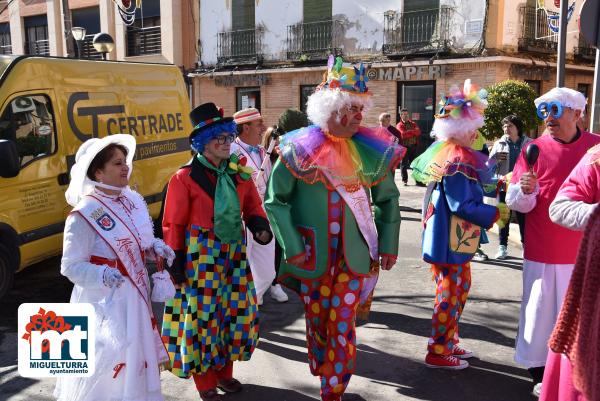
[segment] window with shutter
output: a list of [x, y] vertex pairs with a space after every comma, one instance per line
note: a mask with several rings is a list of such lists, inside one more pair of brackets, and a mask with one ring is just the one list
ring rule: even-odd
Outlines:
[[303, 0], [303, 19], [305, 23], [309, 22], [313, 22], [326, 20], [330, 20], [332, 17], [332, 0]]
[[238, 57], [247, 56], [256, 54], [255, 10], [255, 4], [254, 0], [233, 0], [232, 5], [232, 23], [231, 42], [230, 46], [231, 50], [231, 56]]
[[405, 0], [401, 21], [401, 25], [402, 33], [401, 40], [404, 48], [421, 48], [429, 45], [438, 25], [440, 0]]
[[439, 8], [440, 4], [440, 0], [404, 0], [404, 12], [435, 9]]
[[126, 51], [127, 57], [151, 54], [161, 54], [162, 50], [161, 27], [160, 0], [145, 0], [141, 3], [141, 7], [137, 9], [135, 19], [133, 24], [127, 27], [127, 46]]
[[82, 58], [87, 58], [100, 59], [102, 58], [101, 54], [97, 52], [93, 46], [93, 38], [95, 34], [101, 32], [100, 15], [99, 7], [89, 7], [87, 8], [75, 9], [71, 10], [72, 26], [77, 27], [82, 27], [86, 29], [86, 34], [84, 39], [78, 44], [73, 37], [71, 37], [74, 48], [77, 48], [80, 53]]
[[302, 34], [303, 44], [303, 50], [308, 52], [315, 51], [323, 51], [332, 47], [332, 0], [303, 0], [303, 30]]
[[240, 30], [255, 29], [255, 7], [254, 0], [233, 0], [232, 9], [232, 31]]
[[10, 27], [9, 23], [2, 23], [0, 26], [0, 54], [11, 54], [12, 52], [11, 40], [10, 31]]
[[45, 15], [38, 15], [36, 16], [24, 17], [23, 19], [25, 30], [25, 35], [26, 39], [25, 48], [27, 54], [46, 55], [50, 55], [49, 46], [47, 16]]

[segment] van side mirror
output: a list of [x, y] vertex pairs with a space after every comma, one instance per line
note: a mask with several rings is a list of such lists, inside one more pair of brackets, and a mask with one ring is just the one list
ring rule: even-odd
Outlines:
[[15, 142], [8, 140], [4, 140], [0, 139], [0, 177], [9, 178], [15, 177], [19, 174], [20, 168], [20, 162], [17, 147]]

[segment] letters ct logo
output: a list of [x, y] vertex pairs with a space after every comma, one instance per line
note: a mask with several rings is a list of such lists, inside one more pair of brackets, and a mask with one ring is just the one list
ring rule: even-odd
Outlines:
[[18, 314], [18, 369], [21, 376], [28, 377], [58, 377], [62, 376], [79, 377], [88, 377], [94, 374], [95, 367], [95, 318], [94, 307], [88, 303], [73, 304], [67, 303], [50, 303], [46, 304], [32, 303], [19, 305]]

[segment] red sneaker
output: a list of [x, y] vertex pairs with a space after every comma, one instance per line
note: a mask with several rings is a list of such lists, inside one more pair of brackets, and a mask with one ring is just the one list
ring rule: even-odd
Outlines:
[[427, 367], [432, 368], [436, 368], [454, 370], [459, 370], [467, 368], [470, 364], [468, 362], [460, 359], [452, 355], [443, 355], [428, 353], [425, 359], [425, 363]]
[[457, 358], [462, 359], [467, 359], [473, 357], [473, 352], [469, 350], [461, 348], [460, 346], [456, 345], [455, 345], [452, 352], [452, 355]]

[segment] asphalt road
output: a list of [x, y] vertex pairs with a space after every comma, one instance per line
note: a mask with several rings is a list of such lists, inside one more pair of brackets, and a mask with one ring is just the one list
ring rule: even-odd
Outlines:
[[[381, 273], [369, 321], [357, 328], [358, 348], [357, 372], [351, 380], [344, 401], [430, 400], [435, 401], [506, 400], [517, 401], [535, 399], [530, 395], [531, 385], [526, 371], [513, 363], [513, 356], [521, 293], [521, 250], [513, 241], [509, 247], [511, 259], [472, 264], [472, 289], [460, 324], [461, 344], [475, 352], [468, 369], [456, 372], [428, 369], [423, 364], [430, 325], [434, 289], [429, 268], [420, 258], [420, 210], [424, 187], [400, 186], [403, 222], [401, 230], [399, 261], [392, 271]], [[303, 313], [300, 300], [290, 292], [289, 303], [277, 304], [267, 294], [261, 312], [261, 341], [250, 362], [235, 364], [235, 375], [244, 385], [244, 392], [224, 397], [230, 401], [306, 401], [319, 399], [318, 379], [310, 375], [306, 360]], [[55, 258], [31, 267], [17, 276], [14, 289], [0, 303], [0, 400], [20, 401], [31, 400], [53, 400], [54, 379], [29, 379], [20, 377], [17, 370], [17, 308], [23, 302], [68, 302], [72, 285], [59, 274], [59, 259]], [[180, 379], [164, 371], [161, 377], [166, 400], [200, 400], [192, 381]], [[491, 244], [482, 247], [491, 256], [496, 252], [497, 235], [490, 234]]]

